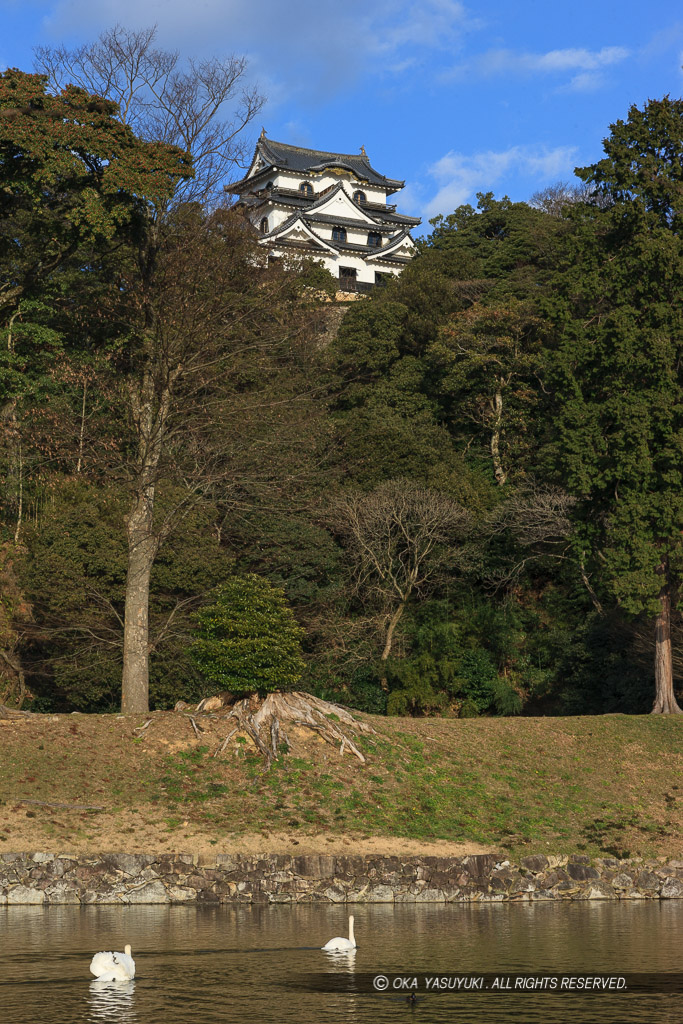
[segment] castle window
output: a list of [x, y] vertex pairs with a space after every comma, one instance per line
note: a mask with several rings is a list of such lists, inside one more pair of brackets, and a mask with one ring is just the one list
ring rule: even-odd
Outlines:
[[359, 204], [367, 202], [366, 194], [362, 191], [358, 190], [353, 193], [353, 198], [355, 202]]
[[299, 185], [299, 190], [304, 196], [309, 197], [313, 196], [313, 187], [309, 182], [304, 182]]
[[342, 242], [346, 242], [347, 238], [347, 233], [345, 228], [340, 226], [335, 226], [332, 230], [332, 237], [334, 241]]
[[269, 228], [268, 224], [268, 220], [265, 216], [260, 223], [260, 231], [264, 234], [268, 233]]
[[339, 273], [340, 291], [345, 292], [356, 292], [357, 290], [356, 268], [342, 267], [339, 268]]
[[382, 243], [382, 237], [381, 233], [375, 232], [369, 232], [367, 242], [368, 246], [375, 247], [381, 247]]
[[274, 186], [274, 182], [271, 180], [269, 181], [268, 181], [265, 187], [268, 190], [272, 190]]

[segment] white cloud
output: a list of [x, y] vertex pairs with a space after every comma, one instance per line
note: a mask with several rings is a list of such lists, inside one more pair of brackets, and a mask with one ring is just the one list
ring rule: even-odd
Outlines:
[[374, 8], [384, 29], [376, 48], [393, 52], [406, 46], [412, 51], [416, 48], [425, 47], [429, 49], [448, 49], [461, 41], [463, 33], [481, 28], [484, 22], [470, 16], [466, 7], [457, 0], [422, 0], [418, 3], [395, 3], [388, 6], [386, 15], [381, 14], [381, 4], [375, 3]]
[[599, 51], [591, 51], [584, 49], [575, 49], [554, 50], [542, 55], [520, 55], [520, 66], [527, 67], [531, 70], [552, 71], [561, 71], [578, 69], [585, 70], [593, 70], [621, 62], [629, 55], [629, 51], [621, 47], [604, 47]]
[[480, 26], [459, 0], [344, 0], [319, 0], [315, 5], [309, 0], [211, 0], [188, 4], [186, 0], [81, 0], [54, 0], [43, 23], [44, 32], [53, 41], [87, 41], [115, 24], [138, 28], [158, 24], [158, 45], [183, 52], [217, 55], [236, 52], [253, 54], [252, 70], [260, 81], [266, 78], [285, 83], [289, 96], [308, 92], [311, 102], [317, 102], [347, 86], [365, 72], [403, 74], [425, 50], [457, 51], [465, 33]]
[[598, 91], [605, 83], [605, 76], [599, 72], [591, 71], [586, 71], [575, 75], [563, 89], [562, 91], [571, 92], [585, 93]]
[[489, 50], [470, 61], [453, 67], [441, 75], [443, 81], [475, 74], [483, 78], [506, 74], [529, 75], [540, 74], [553, 75], [579, 72], [572, 80], [578, 89], [592, 88], [601, 81], [596, 75], [591, 79], [589, 74], [624, 61], [632, 54], [625, 47], [609, 46], [595, 51], [579, 48], [555, 49], [542, 54], [519, 52], [508, 49]]
[[450, 213], [460, 205], [471, 200], [476, 193], [492, 190], [505, 175], [522, 174], [535, 179], [541, 184], [571, 173], [575, 162], [576, 147], [537, 148], [526, 146], [515, 146], [500, 152], [489, 151], [468, 155], [451, 151], [431, 166], [427, 173], [436, 180], [438, 191], [422, 209], [425, 220], [438, 214]]

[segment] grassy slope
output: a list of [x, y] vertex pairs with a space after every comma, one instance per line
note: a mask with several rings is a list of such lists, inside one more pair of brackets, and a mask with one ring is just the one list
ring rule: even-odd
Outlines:
[[[195, 826], [219, 842], [228, 834], [269, 830], [298, 835], [323, 832], [424, 839], [473, 840], [499, 847], [516, 856], [531, 852], [680, 856], [683, 845], [683, 720], [678, 718], [618, 716], [531, 719], [427, 720], [369, 718], [377, 734], [359, 741], [369, 759], [365, 766], [314, 738], [298, 738], [291, 752], [267, 771], [244, 743], [215, 759], [211, 755], [226, 730], [220, 719], [202, 719], [206, 732], [197, 741], [185, 716], [158, 712], [140, 739], [132, 734], [145, 718], [113, 716], [35, 716], [0, 724], [0, 851], [19, 848], [13, 838], [30, 823], [37, 848], [63, 847], [73, 837], [103, 848], [125, 850], [132, 835], [152, 826], [172, 837]], [[28, 799], [50, 803], [96, 804], [104, 810], [49, 807], [21, 802]]]

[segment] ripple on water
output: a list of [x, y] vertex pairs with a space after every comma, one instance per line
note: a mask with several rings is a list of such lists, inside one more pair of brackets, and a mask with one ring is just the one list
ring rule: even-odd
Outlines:
[[[488, 1024], [587, 1024], [680, 1024], [679, 997], [670, 995], [510, 993], [423, 993], [414, 1005], [406, 1004], [405, 995], [320, 991], [305, 986], [320, 971], [353, 978], [358, 972], [531, 971], [619, 972], [678, 969], [683, 939], [683, 901], [637, 903], [599, 903], [508, 905], [370, 905], [354, 907], [358, 948], [353, 956], [328, 956], [319, 948], [331, 934], [344, 934], [348, 909], [328, 906], [268, 907], [10, 907], [0, 909], [0, 948], [4, 952], [0, 990], [1, 1024], [103, 1024], [202, 1024], [249, 1019], [264, 1024], [337, 1024], [382, 1024], [409, 1019], [433, 1024], [484, 1021]], [[87, 967], [96, 950], [121, 948], [128, 941], [132, 946], [138, 972], [133, 982], [104, 985], [92, 980]]]

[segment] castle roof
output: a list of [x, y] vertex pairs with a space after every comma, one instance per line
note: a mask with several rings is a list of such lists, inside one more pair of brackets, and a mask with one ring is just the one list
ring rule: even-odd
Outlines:
[[396, 191], [402, 188], [406, 182], [383, 176], [373, 168], [364, 150], [356, 154], [345, 154], [311, 149], [278, 142], [268, 139], [263, 132], [257, 143], [250, 169], [245, 177], [227, 186], [227, 190], [234, 193], [240, 193], [254, 184], [254, 179], [268, 174], [277, 169], [304, 175], [323, 172], [327, 170], [347, 171], [360, 181], [383, 188], [390, 192]]
[[421, 223], [419, 218], [396, 213], [395, 207], [352, 200], [353, 221], [342, 219], [338, 216], [327, 217], [316, 213], [317, 209], [327, 206], [330, 200], [339, 192], [347, 193], [343, 185], [340, 181], [337, 185], [313, 196], [305, 196], [301, 192], [277, 187], [243, 196], [240, 201], [245, 205], [253, 208], [277, 206], [301, 211], [306, 218], [322, 222], [360, 225], [372, 222], [381, 229], [388, 230], [392, 228], [416, 226]]
[[[277, 226], [267, 234], [262, 236], [262, 242], [269, 243], [278, 239], [284, 239], [295, 227], [306, 234], [307, 238], [321, 249], [334, 252], [346, 251], [374, 259], [393, 256], [392, 262], [409, 262], [409, 258], [395, 253], [406, 242], [412, 245], [412, 240], [407, 228], [393, 236], [381, 247], [365, 244], [346, 241], [323, 239], [315, 229], [315, 224], [334, 220], [325, 217], [310, 218], [301, 212], [295, 212], [285, 221]], [[357, 221], [346, 222], [354, 226], [358, 226]], [[291, 241], [287, 239], [284, 244], [292, 245]], [[345, 223], [337, 218], [336, 223]]]

